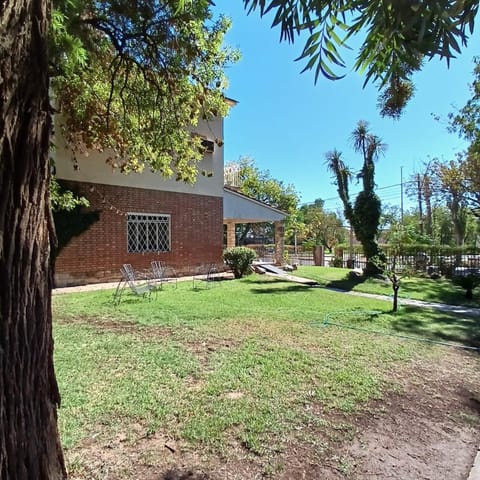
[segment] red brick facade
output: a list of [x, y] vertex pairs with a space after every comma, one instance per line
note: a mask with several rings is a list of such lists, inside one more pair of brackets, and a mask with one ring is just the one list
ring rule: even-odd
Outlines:
[[[91, 225], [88, 230], [73, 239], [60, 251], [55, 264], [55, 286], [62, 286], [118, 280], [120, 276], [120, 268], [123, 263], [131, 263], [135, 269], [145, 269], [149, 267], [152, 260], [162, 260], [176, 269], [179, 274], [186, 274], [194, 272], [196, 267], [208, 263], [222, 263], [223, 236], [223, 199], [218, 197], [95, 184], [71, 182], [64, 182], [77, 193], [86, 197], [90, 203], [89, 210], [100, 212], [99, 221]], [[170, 214], [171, 251], [156, 253], [127, 253], [127, 213]]]

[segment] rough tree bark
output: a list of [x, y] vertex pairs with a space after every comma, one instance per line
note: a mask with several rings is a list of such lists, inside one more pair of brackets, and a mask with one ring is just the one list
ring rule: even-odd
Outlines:
[[0, 474], [2, 480], [54, 480], [67, 478], [57, 427], [57, 409], [60, 399], [54, 372], [51, 305], [52, 271], [50, 253], [54, 237], [49, 206], [48, 186], [49, 178], [48, 156], [51, 119], [49, 110], [47, 36], [50, 5], [50, 0], [1, 0], [0, 5]]

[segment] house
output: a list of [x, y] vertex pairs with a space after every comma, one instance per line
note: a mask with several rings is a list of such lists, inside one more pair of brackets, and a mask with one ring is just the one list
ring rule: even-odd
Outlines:
[[91, 206], [69, 216], [63, 229], [72, 229], [73, 233], [59, 251], [55, 263], [55, 283], [56, 287], [118, 280], [122, 264], [129, 263], [139, 270], [149, 268], [151, 260], [161, 260], [175, 268], [179, 275], [194, 273], [201, 265], [213, 263], [223, 266], [222, 255], [224, 246], [224, 224], [227, 231], [227, 246], [234, 246], [235, 223], [275, 221], [279, 239], [278, 258], [280, 263], [283, 252], [283, 227], [284, 213], [242, 195], [224, 185], [224, 154], [222, 141], [215, 141], [223, 138], [223, 119], [217, 118], [212, 121], [199, 123], [194, 132], [205, 138], [206, 153], [199, 165], [200, 172], [196, 182], [192, 185], [165, 178], [149, 171], [125, 175], [107, 164], [107, 153], [76, 154], [75, 159], [61, 138], [56, 138], [56, 148], [53, 153], [57, 179], [72, 191], [87, 198]]

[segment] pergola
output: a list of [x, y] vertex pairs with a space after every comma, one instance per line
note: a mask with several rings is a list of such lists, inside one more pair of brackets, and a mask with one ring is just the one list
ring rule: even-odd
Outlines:
[[284, 224], [287, 214], [280, 210], [270, 206], [262, 202], [251, 198], [239, 192], [235, 189], [231, 187], [224, 187], [223, 208], [224, 223], [227, 227], [227, 248], [235, 246], [235, 224], [254, 223], [273, 222], [275, 227], [275, 263], [280, 265], [284, 263]]

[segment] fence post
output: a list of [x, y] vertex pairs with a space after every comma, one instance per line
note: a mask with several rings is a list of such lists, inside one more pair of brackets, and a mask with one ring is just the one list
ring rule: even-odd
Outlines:
[[317, 245], [313, 247], [314, 265], [317, 266], [324, 266], [324, 250], [323, 246]]
[[336, 247], [334, 252], [335, 258], [340, 258], [342, 261], [341, 267], [344, 267], [344, 249], [341, 247]]
[[285, 262], [284, 254], [285, 244], [285, 234], [284, 219], [279, 221], [275, 221], [274, 225], [275, 233], [275, 265], [283, 265]]

